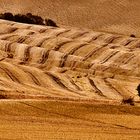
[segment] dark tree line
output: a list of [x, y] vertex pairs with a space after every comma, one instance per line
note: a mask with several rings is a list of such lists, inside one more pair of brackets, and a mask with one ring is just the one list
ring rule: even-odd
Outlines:
[[0, 14], [0, 19], [3, 19], [17, 22], [24, 23], [32, 24], [43, 25], [49, 26], [58, 27], [54, 21], [50, 19], [44, 19], [41, 17], [37, 15], [33, 15], [30, 13], [25, 14], [27, 15], [21, 14], [17, 14], [13, 15], [12, 13], [8, 12], [6, 13], [4, 13]]

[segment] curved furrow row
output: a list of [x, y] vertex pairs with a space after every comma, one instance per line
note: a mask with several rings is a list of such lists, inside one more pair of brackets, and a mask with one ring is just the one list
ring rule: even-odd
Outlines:
[[109, 82], [113, 88], [117, 90], [118, 92], [118, 94], [119, 92], [124, 99], [131, 97], [135, 95], [136, 94], [131, 92], [127, 89], [129, 88], [126, 88], [126, 84], [123, 83], [123, 81], [119, 81], [115, 79], [108, 79], [107, 82]]
[[96, 49], [94, 48], [99, 47], [99, 45], [91, 44], [85, 44], [85, 46], [80, 48], [77, 50], [74, 51], [76, 52], [72, 53], [76, 56], [85, 57], [90, 53], [92, 53], [90, 52], [94, 50], [92, 49]]
[[88, 60], [91, 61], [89, 60], [93, 61], [94, 60], [103, 53], [104, 53], [105, 50], [106, 52], [106, 46], [98, 46], [100, 45], [96, 46], [92, 49], [94, 50], [92, 50], [84, 57], [83, 61], [86, 61]]
[[24, 36], [28, 35], [26, 36], [31, 35], [35, 35], [36, 33], [36, 35], [40, 32], [38, 31], [32, 30], [27, 28], [27, 29], [22, 28], [18, 28], [17, 30], [12, 33], [13, 34], [21, 36], [22, 36], [26, 35]]
[[8, 32], [8, 34], [12, 33], [18, 29], [15, 27], [13, 27], [9, 25], [5, 25], [1, 24], [0, 27], [0, 35], [7, 34]]
[[140, 40], [137, 40], [135, 41], [128, 45], [130, 46], [127, 48], [131, 49], [135, 49], [140, 48]]
[[57, 36], [61, 36], [61, 35], [66, 33], [70, 31], [70, 29], [58, 28], [54, 28], [56, 29], [51, 29], [46, 31], [46, 32], [40, 35], [45, 35], [46, 34], [50, 36], [55, 36], [53, 37]]
[[[7, 80], [10, 82], [9, 80], [11, 79], [11, 82], [17, 83], [17, 87], [25, 87], [18, 91], [20, 92], [22, 91], [27, 92], [26, 88], [32, 90], [29, 88], [32, 88], [37, 91], [35, 93], [39, 92], [38, 93], [39, 95], [40, 91], [42, 96], [42, 94], [50, 96], [52, 95], [53, 98], [54, 94], [56, 96], [61, 96], [74, 97], [78, 97], [84, 96], [84, 94], [77, 92], [64, 85], [59, 78], [55, 76], [48, 72], [46, 77], [46, 74], [45, 73], [43, 77], [40, 77], [40, 72], [38, 76], [37, 75], [37, 74], [30, 70], [31, 71], [27, 70], [25, 73], [25, 69], [27, 68], [24, 68], [24, 71], [22, 71], [22, 76], [21, 74], [20, 76], [18, 72], [19, 68], [12, 66], [16, 68], [15, 69], [14, 71], [11, 66], [11, 68], [4, 68], [6, 67], [10, 64], [7, 63], [3, 65], [0, 68], [9, 78]], [[42, 81], [45, 77], [47, 78], [46, 81], [47, 83], [44, 85], [42, 85], [43, 81]], [[16, 91], [15, 87], [12, 87], [12, 90], [9, 90], [10, 93], [13, 89], [13, 92]], [[3, 78], [3, 75], [0, 75], [0, 79]], [[59, 86], [54, 86], [54, 84], [55, 83]], [[50, 85], [52, 90], [51, 92], [50, 90]], [[48, 82], [51, 81], [52, 81], [52, 84]], [[22, 69], [20, 69], [20, 75], [21, 73], [21, 71]], [[6, 89], [2, 92], [6, 91], [5, 92], [7, 91]], [[49, 81], [49, 77], [51, 77], [51, 78]], [[29, 80], [30, 78], [30, 81], [26, 81]], [[7, 87], [9, 87], [8, 84]], [[23, 78], [25, 79], [22, 79]]]
[[[60, 79], [56, 76], [48, 72], [47, 71], [47, 76], [48, 74], [55, 83], [56, 81], [56, 85], [57, 83], [60, 87], [60, 90], [62, 87], [62, 91], [64, 89], [74, 93], [74, 95], [77, 94], [81, 96], [85, 95], [79, 92], [75, 92], [77, 91], [71, 89], [69, 86], [68, 87], [64, 84], [64, 80], [62, 83], [61, 79]], [[36, 74], [33, 75], [33, 72], [29, 72], [29, 70], [26, 74], [31, 78], [34, 83], [35, 84], [39, 86], [43, 86], [39, 83], [43, 83], [42, 81], [40, 82], [38, 81], [37, 76], [38, 75]], [[20, 85], [20, 82], [16, 80], [16, 81], [12, 78], [12, 79], [14, 82], [18, 82]], [[93, 87], [93, 80], [91, 81], [90, 79], [90, 83]], [[97, 88], [94, 83], [95, 88], [97, 91], [97, 92], [101, 90], [97, 90]], [[14, 74], [12, 74], [10, 73], [12, 72], [8, 72], [12, 75], [12, 77], [15, 77], [13, 76]], [[5, 68], [4, 70], [6, 72], [7, 72]], [[58, 88], [56, 87], [55, 87], [56, 89]], [[69, 96], [68, 93], [67, 96]], [[34, 76], [35, 75], [36, 75], [36, 77]], [[22, 76], [25, 77], [27, 76]], [[100, 95], [99, 92], [98, 94]], [[86, 96], [88, 97], [87, 94]], [[7, 75], [9, 76], [9, 74]], [[10, 77], [11, 79], [11, 75]], [[68, 85], [70, 84], [66, 84]], [[86, 98], [85, 96], [84, 98]], [[15, 76], [16, 74], [17, 75], [16, 73]]]
[[96, 38], [102, 35], [101, 33], [91, 32], [87, 32], [89, 33], [86, 33], [74, 39], [77, 40], [82, 41], [90, 43], [94, 40], [98, 39]]
[[[27, 36], [26, 35], [24, 39], [24, 36], [20, 36], [17, 38], [18, 39], [14, 41], [19, 42], [21, 42], [27, 44], [31, 43], [29, 44], [32, 45], [41, 46], [42, 48], [43, 40], [46, 42], [48, 42], [46, 40], [47, 38], [49, 38], [47, 33], [46, 32], [47, 36], [46, 34], [46, 39], [45, 38], [44, 36], [44, 40], [43, 38], [42, 40], [43, 36], [38, 40], [34, 39], [37, 38], [37, 35], [36, 35], [33, 37], [32, 38], [30, 41], [26, 41], [29, 40]], [[110, 40], [113, 40], [111, 39], [118, 38], [117, 36], [114, 37], [113, 35], [111, 36], [112, 35], [105, 37], [105, 41], [102, 42], [106, 43], [109, 42], [107, 43], [111, 42], [109, 41], [114, 42]], [[15, 39], [13, 38], [14, 36], [12, 38], [12, 35], [11, 38], [10, 36], [11, 40], [13, 40]], [[59, 39], [57, 42], [59, 43]], [[19, 35], [15, 35], [16, 38], [16, 36], [17, 36]], [[99, 42], [101, 43], [100, 39]], [[36, 40], [35, 42], [33, 41]], [[134, 42], [134, 39], [133, 40]]]
[[[58, 73], [58, 75], [48, 71], [42, 73], [39, 69], [37, 69], [34, 71], [29, 69], [30, 67], [27, 69], [27, 67], [24, 67], [24, 69], [21, 65], [22, 70], [28, 74], [32, 79], [34, 83], [34, 84], [38, 85], [42, 87], [46, 87], [50, 89], [51, 87], [52, 91], [54, 89], [58, 92], [64, 96], [75, 96], [80, 98], [84, 97], [84, 98], [88, 98], [88, 96], [86, 97], [86, 95], [83, 89], [81, 89], [68, 78], [63, 74]], [[44, 82], [44, 86], [43, 84]]]
[[116, 36], [108, 34], [102, 34], [104, 33], [100, 34], [101, 35], [97, 36], [97, 38], [93, 39], [91, 43], [95, 43], [100, 44], [101, 43], [105, 43], [109, 44], [113, 42], [113, 40], [114, 40], [119, 36]]
[[89, 82], [95, 91], [95, 93], [96, 93], [100, 96], [106, 97], [103, 93], [96, 85], [94, 81], [95, 80], [93, 80], [90, 78], [88, 78]]
[[[62, 33], [60, 33], [60, 36], [63, 36], [69, 38], [67, 37], [72, 37], [72, 33], [74, 35], [78, 33], [79, 32], [84, 33], [82, 32], [86, 32], [86, 34], [81, 34], [81, 36], [83, 36], [87, 34], [88, 33], [95, 34], [96, 32], [86, 30], [87, 31], [83, 31], [80, 29], [81, 30], [77, 29], [73, 29], [71, 28], [67, 29], [59, 28], [49, 27], [43, 26], [45, 27], [38, 25], [31, 25], [19, 23], [14, 23], [16, 22], [11, 23], [7, 21], [3, 21], [3, 23], [1, 20], [1, 23], [2, 25], [7, 26], [8, 23], [9, 25], [8, 24], [9, 28], [17, 28], [17, 31], [19, 28], [19, 30], [21, 29], [30, 30], [34, 31], [39, 32], [42, 30], [44, 30], [47, 34], [47, 31], [56, 32], [58, 33], [58, 37], [59, 35], [59, 30], [60, 32], [62, 31]], [[103, 42], [113, 43], [117, 43], [118, 45], [119, 41], [121, 45], [121, 43], [126, 44], [127, 44], [128, 41], [130, 40], [134, 41], [138, 39], [136, 38], [137, 39], [130, 37], [123, 37], [122, 35], [118, 35], [106, 33], [104, 33], [103, 32], [104, 37], [102, 37], [101, 41], [104, 40], [106, 40]], [[128, 39], [126, 43], [125, 43], [124, 43], [125, 39]], [[74, 39], [76, 39], [80, 38], [80, 36], [79, 36]], [[62, 30], [66, 30], [66, 33], [65, 35], [65, 31], [63, 32]], [[99, 34], [103, 34], [99, 32], [98, 32], [96, 33]], [[70, 31], [70, 33], [67, 33], [68, 32]], [[113, 42], [112, 40], [113, 37]], [[22, 33], [21, 31], [20, 33]], [[49, 35], [49, 32], [48, 33]]]
[[33, 84], [20, 84], [16, 82], [7, 80], [8, 79], [2, 78], [0, 76], [0, 80], [1, 82], [2, 80], [2, 85], [0, 81], [1, 93], [0, 94], [6, 96], [6, 98], [14, 99], [18, 99], [22, 98], [20, 99], [36, 98], [34, 99], [41, 98], [45, 98], [43, 99], [50, 97], [60, 97], [58, 98], [65, 96], [61, 94], [60, 95], [58, 91], [49, 90], [46, 88], [41, 87]]
[[49, 38], [45, 40], [43, 40], [45, 41], [41, 43], [43, 44], [39, 47], [46, 48], [48, 50], [53, 50], [58, 51], [61, 47], [62, 46], [65, 44], [70, 43], [68, 42], [72, 42], [72, 40], [71, 39], [56, 37], [51, 37]]
[[101, 75], [99, 76], [107, 75], [108, 75], [108, 74], [113, 76], [114, 75], [128, 76], [132, 77], [131, 76], [139, 77], [139, 71], [138, 69], [134, 69], [133, 67], [133, 69], [122, 66], [117, 65], [113, 64], [112, 65], [110, 64], [111, 65], [101, 64], [103, 65], [97, 64], [95, 64], [89, 69], [93, 70], [96, 75]]
[[122, 40], [119, 44], [123, 46], [127, 46], [131, 43], [135, 41], [137, 39], [129, 38], [124, 38], [124, 40]]
[[[140, 75], [139, 47], [139, 38], [134, 38], [126, 36], [93, 31], [84, 30], [76, 28], [60, 28], [32, 25], [13, 23], [3, 21], [1, 22], [0, 41], [0, 88], [3, 95], [7, 93], [9, 98], [17, 98], [19, 94], [23, 98], [30, 98], [36, 96], [40, 98], [47, 98], [52, 97], [65, 98], [88, 99], [100, 99], [105, 100], [107, 99], [120, 100], [136, 94], [134, 87], [138, 84]], [[122, 80], [125, 76], [133, 79], [134, 83], [132, 81], [126, 82]], [[128, 87], [133, 83], [133, 88]], [[14, 86], [10, 86], [11, 83]]]
[[[59, 86], [63, 89], [64, 89], [72, 93], [73, 93], [74, 96], [79, 96], [79, 94], [81, 98], [82, 97], [86, 98], [86, 94], [83, 93], [78, 91], [74, 90], [68, 86], [67, 87], [64, 83], [64, 80], [62, 83], [62, 79], [61, 79], [57, 76], [51, 73], [49, 73], [47, 72], [46, 74], [51, 77], [52, 80]], [[66, 94], [68, 93], [64, 93]], [[68, 96], [69, 95], [67, 95], [67, 96]]]
[[[74, 46], [70, 45], [70, 50], [67, 50], [66, 51], [62, 58], [61, 57], [61, 61], [59, 67], [64, 67], [65, 65], [66, 62], [67, 64], [67, 59], [69, 55], [73, 55], [76, 50], [80, 49], [80, 48], [85, 46], [87, 44], [83, 44], [79, 43], [81, 44], [73, 45]], [[68, 49], [68, 47], [66, 48]]]
[[60, 33], [60, 37], [70, 38], [73, 39], [83, 35], [87, 33], [87, 31], [84, 31], [76, 29], [72, 30], [74, 29], [71, 29], [67, 32], [65, 32], [61, 34]]
[[[9, 53], [12, 53], [13, 57], [13, 58], [18, 59], [21, 61], [25, 62], [38, 63], [45, 63], [48, 57], [49, 59], [50, 52], [46, 51], [46, 49], [45, 48], [31, 47], [27, 45], [15, 43], [13, 43], [6, 41], [1, 41], [1, 50], [5, 51]], [[82, 58], [84, 59], [80, 62], [87, 60], [85, 59], [92, 60], [92, 63], [94, 62], [93, 60], [98, 60], [98, 63], [100, 59], [97, 59], [97, 57], [101, 56], [101, 53], [105, 58], [101, 62], [101, 64], [104, 63], [118, 53], [118, 51], [114, 51], [114, 50], [110, 53], [108, 50], [109, 54], [108, 56], [108, 53], [105, 53], [105, 57], [104, 54], [104, 51], [107, 51], [106, 46], [102, 46], [104, 47], [95, 47], [95, 51], [94, 49], [86, 56]], [[64, 51], [67, 53], [62, 54], [62, 56], [63, 57], [54, 59], [53, 57], [50, 59], [57, 61], [61, 61], [59, 65], [59, 67], [64, 67], [65, 63], [68, 63], [67, 59], [68, 57], [72, 57], [73, 53], [74, 53], [79, 49], [82, 47], [86, 47], [86, 44], [81, 44], [81, 43], [76, 47], [74, 42], [73, 47], [70, 44], [69, 47], [70, 51]], [[125, 64], [132, 59], [134, 55], [133, 53], [124, 53], [118, 57], [119, 58], [114, 60], [115, 64], [123, 65]], [[73, 59], [69, 60], [75, 62], [75, 60], [71, 60]], [[100, 49], [102, 49], [102, 53], [100, 51]], [[99, 53], [99, 55], [96, 54]], [[5, 47], [4, 45], [5, 42]], [[61, 49], [62, 51], [62, 48]], [[130, 58], [131, 56], [131, 59]]]
[[119, 97], [117, 98], [122, 98], [123, 100], [123, 94], [118, 90], [114, 87], [113, 86], [109, 79], [104, 79], [106, 78], [103, 79], [105, 83], [113, 92], [114, 93]]
[[134, 54], [129, 52], [130, 53], [126, 52], [128, 53], [124, 53], [121, 55], [116, 59], [114, 61], [115, 64], [121, 65], [126, 63], [130, 57], [134, 56]]
[[110, 60], [108, 59], [110, 59], [116, 55], [119, 51], [111, 50], [109, 50], [106, 54], [105, 56], [104, 54], [104, 58], [100, 60], [101, 59], [97, 59], [101, 61], [98, 63], [102, 64], [106, 63], [106, 62]]
[[8, 79], [18, 83], [20, 83], [20, 82], [8, 69], [1, 67], [0, 66], [1, 71], [2, 69], [3, 71], [7, 76], [5, 76], [9, 78]]
[[106, 81], [105, 83], [104, 79], [100, 78], [92, 78], [92, 79], [94, 82], [94, 84], [102, 94], [102, 96], [107, 97], [109, 99], [119, 99], [117, 100], [122, 99], [122, 96], [113, 90], [111, 86], [110, 88], [110, 86]]
[[[42, 29], [43, 30], [46, 31], [42, 33], [45, 35], [45, 34], [50, 35], [51, 33], [51, 36], [62, 36], [66, 38], [73, 38], [77, 40], [78, 40], [79, 37], [79, 40], [81, 35], [81, 37], [89, 33], [91, 33], [91, 36], [94, 36], [95, 33], [96, 37], [93, 37], [94, 44], [96, 42], [102, 43], [101, 42], [110, 44], [111, 43], [117, 44], [116, 43], [121, 45], [121, 44], [125, 46], [131, 44], [131, 42], [135, 42], [139, 39], [135, 38], [125, 36], [127, 37], [125, 37], [121, 35], [116, 35], [107, 33], [103, 33], [90, 31], [87, 30], [83, 31], [80, 29], [73, 29], [71, 28], [67, 29], [62, 28], [46, 27], [47, 26], [42, 27], [44, 26], [30, 25], [31, 26], [25, 24], [25, 28], [24, 25], [23, 23], [23, 25], [20, 23], [14, 23], [14, 25], [13, 26], [9, 25], [5, 25], [3, 26], [8, 26], [8, 28], [18, 28], [16, 29], [17, 31], [12, 31], [15, 32], [16, 32], [20, 34], [21, 33], [22, 35], [22, 32], [18, 31], [19, 30], [23, 29], [30, 30], [29, 33], [27, 30], [27, 33], [25, 31], [25, 35], [26, 34], [30, 34], [30, 32], [36, 32], [40, 33]], [[30, 29], [29, 28], [30, 26]]]
[[[9, 79], [10, 81], [10, 79], [15, 82], [23, 84], [30, 83], [32, 83], [32, 80], [29, 75], [28, 75], [22, 70], [15, 65], [11, 64], [8, 62], [0, 62], [0, 66], [4, 73], [8, 75], [6, 76], [4, 76], [5, 77], [9, 76], [8, 80]], [[3, 77], [3, 74], [1, 72], [2, 75], [1, 76]], [[21, 77], [23, 78], [20, 78]]]

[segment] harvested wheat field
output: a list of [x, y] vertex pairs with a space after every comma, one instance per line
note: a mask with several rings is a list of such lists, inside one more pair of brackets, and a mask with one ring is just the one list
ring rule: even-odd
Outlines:
[[32, 0], [0, 0], [0, 12], [4, 12], [21, 13], [26, 13], [31, 12], [31, 13], [39, 15], [43, 17], [50, 18], [56, 21], [58, 24], [63, 25], [86, 28], [103, 31], [112, 32], [128, 35], [133, 34], [131, 33], [135, 34], [140, 37], [140, 19], [139, 21], [140, 13], [140, 9], [139, 11], [140, 4], [139, 0], [85, 0]]
[[[84, 140], [95, 139], [140, 139], [140, 127], [139, 114], [140, 116], [139, 99], [138, 94], [136, 89], [140, 81], [140, 69], [139, 52], [140, 38], [136, 38], [117, 34], [93, 31], [87, 29], [83, 29], [68, 27], [67, 28], [43, 26], [18, 23], [4, 20], [0, 20], [0, 99], [0, 139], [35, 139], [39, 140], [52, 139]], [[134, 97], [134, 106], [126, 105], [121, 100], [126, 100], [131, 97]]]
[[[137, 88], [140, 83], [140, 38], [138, 14], [139, 2], [132, 2], [128, 0], [117, 1], [107, 0], [100, 0], [97, 2], [90, 0], [85, 5], [84, 1], [69, 1], [66, 3], [62, 0], [53, 2], [48, 0], [48, 5], [42, 0], [38, 3], [34, 0], [32, 2], [27, 0], [21, 1], [0, 0], [1, 3], [0, 8], [0, 12], [10, 11], [14, 13], [26, 13], [29, 11], [36, 14], [39, 14], [45, 17], [45, 10], [50, 14], [48, 15], [58, 22], [59, 27], [29, 24], [21, 23], [0, 19], [0, 140], [103, 140], [140, 140], [140, 99]], [[94, 3], [96, 12], [94, 14], [92, 7]], [[47, 7], [41, 10], [42, 5]], [[92, 20], [95, 15], [97, 20]], [[58, 7], [54, 9], [56, 2]], [[71, 2], [71, 7], [67, 7]], [[65, 14], [66, 8], [69, 9]], [[74, 2], [77, 5], [74, 7]], [[37, 6], [32, 8], [35, 4]], [[108, 6], [106, 13], [105, 10]], [[131, 10], [128, 12], [129, 7]]]

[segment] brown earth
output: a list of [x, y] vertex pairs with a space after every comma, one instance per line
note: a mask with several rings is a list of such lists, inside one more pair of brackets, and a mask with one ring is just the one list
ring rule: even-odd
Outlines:
[[[62, 0], [53, 2], [48, 0], [46, 1], [26, 1], [28, 0], [20, 1], [0, 0], [0, 12], [4, 12], [8, 11], [16, 13], [24, 13], [29, 12], [53, 19], [60, 25], [60, 28], [25, 24], [2, 20], [0, 20], [0, 140], [15, 140], [19, 139], [28, 140], [87, 140], [102, 139], [107, 140], [112, 139], [116, 140], [121, 139], [135, 139], [140, 140], [140, 123], [139, 119], [140, 113], [140, 100], [136, 89], [140, 81], [140, 58], [139, 54], [140, 50], [140, 36], [138, 11], [139, 5], [139, 1], [121, 0], [114, 1], [110, 0], [94, 1], [90, 0], [86, 1], [69, 1], [65, 2]], [[126, 100], [131, 97], [134, 98], [134, 106], [122, 103], [123, 98]], [[130, 36], [131, 33], [136, 34], [136, 38]]]
[[104, 140], [136, 140], [140, 140], [140, 123], [139, 119], [140, 111], [139, 107], [123, 106], [104, 105], [100, 104], [96, 105], [84, 103], [69, 102], [59, 101], [39, 101], [27, 100], [29, 101], [21, 100], [15, 101], [0, 101], [0, 139], [3, 140]]
[[100, 100], [114, 102], [121, 102], [122, 99], [126, 99], [130, 97], [135, 97], [135, 100], [139, 100], [136, 89], [139, 83], [140, 77], [139, 71], [140, 71], [139, 51], [140, 39], [121, 35], [87, 30], [85, 29], [82, 30], [77, 28], [57, 28], [17, 23], [1, 20], [0, 22], [0, 50], [1, 56], [0, 67], [1, 79], [0, 83], [1, 87], [1, 95], [8, 99], [27, 98], [64, 98], [74, 100], [84, 99], [85, 100]]
[[[87, 139], [122, 139], [139, 139], [140, 137], [139, 117], [140, 113], [139, 104], [139, 99], [136, 89], [140, 79], [139, 71], [140, 71], [139, 51], [140, 39], [122, 35], [103, 32], [92, 31], [87, 29], [72, 28], [72, 27], [59, 28], [43, 26], [25, 24], [2, 20], [0, 20], [0, 96], [1, 100], [0, 105], [0, 139], [69, 139], [78, 139], [82, 140]], [[135, 106], [125, 105], [122, 104], [122, 99], [127, 99], [131, 97], [134, 97]]]
[[63, 25], [81, 27], [88, 28], [96, 30], [119, 33], [127, 35], [131, 34], [135, 34], [140, 37], [140, 22], [139, 17], [140, 14], [139, 9], [140, 5], [139, 0], [85, 0], [66, 0], [54, 0], [56, 1], [50, 0], [21, 0], [0, 0], [0, 12], [5, 12], [7, 11], [17, 13], [25, 13], [30, 12], [34, 14], [37, 14], [44, 17], [48, 17], [54, 20], [59, 24]]

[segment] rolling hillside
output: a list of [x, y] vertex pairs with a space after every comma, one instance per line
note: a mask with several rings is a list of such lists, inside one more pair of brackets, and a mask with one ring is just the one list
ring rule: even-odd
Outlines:
[[81, 0], [66, 0], [68, 1], [62, 0], [54, 0], [56, 1], [48, 0], [23, 0], [25, 1], [19, 0], [0, 0], [0, 12], [5, 12], [7, 11], [15, 13], [26, 13], [30, 12], [34, 14], [37, 14], [43, 17], [48, 17], [56, 21], [58, 24], [63, 25], [79, 27], [86, 28], [103, 31], [112, 32], [128, 35], [131, 34], [135, 34], [140, 37], [140, 22], [139, 17], [140, 13], [139, 10], [140, 4], [138, 0], [114, 0], [85, 0], [87, 1]]
[[25, 98], [61, 98], [82, 99], [88, 100], [92, 99], [101, 100], [112, 100], [120, 102], [123, 98], [126, 99], [135, 96], [137, 100], [137, 93], [136, 89], [140, 81], [139, 68], [140, 63], [139, 58], [139, 45], [140, 39], [121, 35], [86, 30], [82, 30], [77, 28], [61, 28], [49, 27], [10, 22], [2, 20], [0, 22], [0, 47], [1, 59], [0, 63], [1, 95], [4, 98], [12, 99]]
[[[123, 30], [119, 27], [121, 34], [114, 27], [110, 26], [109, 30], [99, 31], [97, 27], [103, 28], [105, 24], [103, 21], [101, 26], [97, 26], [94, 30], [82, 28], [80, 27], [86, 27], [91, 28], [89, 23], [84, 25], [84, 22], [77, 22], [81, 24], [78, 29], [78, 23], [72, 22], [74, 27], [66, 26], [55, 27], [18, 23], [4, 20], [0, 20], [0, 140], [14, 140], [18, 139], [23, 140], [78, 140], [111, 139], [115, 140], [122, 139], [140, 139], [140, 123], [139, 119], [140, 113], [140, 100], [136, 89], [140, 82], [140, 37], [130, 37], [129, 30], [123, 34]], [[131, 97], [134, 97], [135, 106], [130, 106], [130, 104], [123, 104], [122, 99], [126, 100]], [[71, 25], [72, 23], [68, 23], [69, 19], [61, 21], [61, 16], [56, 18], [54, 14], [54, 19], [59, 19], [58, 20], [59, 24]], [[12, 5], [9, 0], [10, 8], [6, 9], [7, 5], [5, 0], [2, 6], [4, 6], [6, 10], [8, 10], [20, 2], [17, 1]], [[30, 9], [32, 5], [24, 6], [25, 0], [20, 8], [24, 12]], [[133, 29], [138, 33], [138, 28], [131, 23], [134, 28]], [[17, 11], [13, 8], [13, 12], [20, 12], [22, 11]], [[121, 26], [125, 31], [128, 29]], [[102, 1], [102, 3], [106, 3], [108, 1]], [[109, 21], [114, 26], [110, 19]]]

